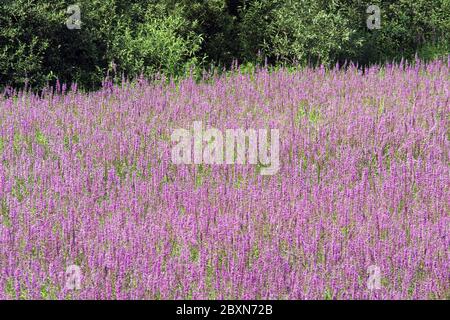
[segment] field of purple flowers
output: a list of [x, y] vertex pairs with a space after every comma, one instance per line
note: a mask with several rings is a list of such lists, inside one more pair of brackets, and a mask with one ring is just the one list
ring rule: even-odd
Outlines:
[[[426, 64], [374, 66], [364, 73], [356, 68], [340, 69], [259, 70], [252, 73], [237, 72], [207, 77], [198, 83], [190, 77], [178, 83], [140, 81], [119, 85], [105, 84], [104, 89], [94, 93], [77, 93], [75, 88], [36, 95], [21, 92], [0, 98], [0, 299], [421, 299], [450, 299], [450, 60]], [[191, 128], [194, 121], [201, 121], [206, 128], [277, 128], [280, 133], [280, 170], [273, 176], [259, 175], [260, 165], [174, 165], [171, 160], [171, 133], [178, 128]], [[78, 265], [82, 273], [81, 289], [66, 288], [66, 269], [72, 265]], [[381, 272], [380, 289], [368, 288], [369, 266], [376, 266]]]

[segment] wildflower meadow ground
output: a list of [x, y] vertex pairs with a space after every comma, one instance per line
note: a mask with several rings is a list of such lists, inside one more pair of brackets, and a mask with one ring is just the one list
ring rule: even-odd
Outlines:
[[[390, 64], [361, 69], [349, 65], [345, 68], [259, 69], [254, 72], [235, 71], [221, 75], [205, 75], [201, 82], [188, 77], [180, 81], [125, 81], [121, 84], [105, 83], [103, 89], [89, 94], [59, 85], [36, 94], [21, 91], [0, 95], [0, 299], [450, 299], [450, 251], [450, 60], [440, 60], [429, 63]], [[274, 129], [279, 133], [278, 170], [269, 175], [260, 174], [268, 164], [258, 161], [239, 163], [174, 163], [172, 134], [178, 129], [192, 130], [194, 123], [223, 132], [230, 129]]]

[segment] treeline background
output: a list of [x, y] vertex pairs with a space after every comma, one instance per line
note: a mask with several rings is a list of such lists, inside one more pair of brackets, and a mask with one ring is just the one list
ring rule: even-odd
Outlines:
[[[87, 90], [98, 88], [105, 76], [134, 78], [142, 74], [147, 77], [160, 73], [175, 77], [212, 68], [219, 70], [227, 69], [235, 62], [251, 67], [260, 64], [281, 65], [330, 65], [347, 60], [364, 65], [400, 59], [412, 59], [416, 54], [424, 60], [449, 55], [450, 0], [399, 0], [395, 1], [357, 0], [149, 0], [0, 0], [0, 87], [6, 86], [39, 88], [55, 81], [68, 83], [76, 82]], [[68, 5], [79, 4], [81, 11], [81, 30], [69, 30], [66, 25]], [[366, 21], [369, 15], [366, 11], [369, 5], [378, 5], [381, 10], [381, 29], [367, 29]]]

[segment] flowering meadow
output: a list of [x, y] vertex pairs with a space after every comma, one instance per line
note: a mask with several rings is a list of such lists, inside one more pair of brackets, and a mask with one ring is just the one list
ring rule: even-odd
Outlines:
[[[450, 59], [446, 61], [374, 66], [363, 71], [351, 65], [346, 68], [261, 69], [251, 72], [236, 71], [220, 75], [207, 73], [200, 82], [191, 77], [177, 82], [163, 80], [127, 82], [117, 85], [106, 81], [102, 90], [86, 93], [62, 86], [35, 94], [28, 92], [8, 92], [0, 97], [0, 299], [450, 299]], [[261, 164], [228, 165], [174, 164], [171, 160], [171, 133], [178, 128], [191, 128], [194, 121], [201, 121], [205, 128], [278, 128], [280, 135], [280, 170], [274, 175], [260, 175]], [[81, 271], [81, 289], [67, 287], [67, 267], [77, 265]], [[380, 285], [375, 288], [368, 286], [370, 267], [379, 270]]]

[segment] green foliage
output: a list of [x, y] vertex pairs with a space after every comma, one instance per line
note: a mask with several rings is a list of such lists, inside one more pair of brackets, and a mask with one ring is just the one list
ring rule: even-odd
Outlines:
[[[71, 0], [1, 0], [0, 8], [0, 86], [11, 85], [15, 87], [22, 87], [27, 84], [35, 88], [41, 88], [49, 82], [53, 85], [58, 78], [62, 82], [77, 82], [87, 89], [97, 88], [106, 75], [135, 77], [142, 74], [146, 76], [159, 72], [172, 76], [182, 76], [193, 67], [204, 67], [210, 64], [220, 67], [229, 67], [234, 60], [255, 65], [262, 64], [266, 60], [272, 64], [292, 65], [294, 62], [331, 65], [338, 61], [351, 60], [364, 64], [382, 62], [403, 57], [410, 59], [417, 53], [421, 58], [430, 59], [448, 55], [450, 46], [447, 38], [450, 31], [450, 0], [442, 0], [227, 0], [77, 0], [81, 13], [81, 30], [69, 30], [66, 26], [67, 8], [75, 3]], [[366, 22], [369, 15], [366, 11], [369, 5], [378, 5], [381, 10], [381, 29], [372, 30], [367, 29]]]
[[[450, 0], [417, 0], [384, 1], [376, 0], [294, 0], [290, 1], [276, 0], [253, 0], [241, 9], [242, 21], [240, 25], [240, 38], [243, 58], [257, 60], [259, 51], [272, 61], [307, 63], [306, 62], [329, 64], [347, 59], [356, 61], [364, 64], [389, 60], [402, 57], [411, 58], [416, 52], [428, 54], [430, 43], [434, 44], [432, 52], [437, 49], [442, 56], [449, 53], [448, 46], [441, 44], [450, 30], [449, 25]], [[377, 5], [381, 12], [381, 28], [373, 30], [367, 28], [366, 22], [369, 15], [366, 11], [370, 5]]]
[[107, 45], [111, 35], [111, 26], [115, 18], [113, 0], [78, 0], [81, 9], [82, 19], [82, 30], [69, 30], [66, 26], [66, 21], [69, 16], [66, 12], [69, 5], [73, 5], [72, 1], [57, 0], [49, 1], [23, 0], [7, 0], [0, 3], [1, 14], [0, 19], [0, 72], [1, 84], [9, 84], [15, 86], [21, 86], [27, 83], [34, 87], [41, 87], [49, 81], [53, 82], [58, 78], [63, 82], [78, 81], [86, 85], [97, 83], [103, 78], [103, 73], [106, 69], [107, 63], [106, 57]]
[[[388, 60], [404, 58], [412, 59], [416, 53], [420, 54], [424, 52], [423, 47], [435, 46], [442, 47], [441, 43], [445, 43], [446, 36], [450, 31], [450, 0], [401, 0], [397, 1], [377, 0], [366, 0], [362, 1], [350, 0], [350, 6], [358, 9], [355, 21], [359, 22], [356, 24], [358, 36], [363, 39], [362, 45], [355, 54], [349, 57], [362, 63], [383, 62]], [[368, 30], [365, 26], [367, 15], [364, 10], [371, 4], [379, 6], [381, 11], [381, 28], [377, 30]], [[442, 53], [449, 55], [448, 46], [447, 51]]]
[[32, 3], [29, 1], [23, 0], [7, 1], [0, 2], [0, 78], [3, 83], [10, 83], [18, 85], [24, 85], [27, 81], [36, 82], [40, 82], [44, 81], [46, 75], [43, 69], [45, 54], [49, 47], [50, 43], [51, 31], [57, 23], [57, 18], [53, 15], [48, 14], [50, 2], [45, 3]]
[[196, 55], [200, 48], [202, 40], [201, 35], [190, 32], [183, 36], [183, 30], [187, 29], [189, 22], [181, 16], [179, 7], [171, 14], [167, 13], [161, 5], [149, 5], [142, 22], [135, 25], [133, 30], [128, 24], [122, 29], [122, 33], [115, 38], [111, 46], [112, 55], [111, 58], [116, 60], [118, 70], [125, 73], [129, 76], [134, 77], [141, 75], [149, 76], [157, 72], [161, 71], [169, 75], [173, 76], [185, 73], [191, 67], [195, 66], [199, 61]]
[[419, 53], [418, 55], [423, 59], [427, 61], [428, 61], [444, 57], [447, 57], [450, 51], [450, 42], [448, 41], [444, 41], [437, 43], [425, 44], [420, 48]]
[[360, 41], [350, 41], [356, 31], [351, 28], [350, 23], [340, 11], [339, 7], [332, 2], [325, 1], [321, 3], [314, 0], [308, 0], [301, 3], [297, 2], [293, 2], [280, 8], [276, 13], [274, 22], [269, 28], [269, 33], [273, 35], [273, 48], [271, 51], [276, 55], [278, 59], [303, 61], [321, 62], [327, 64], [336, 60], [339, 54], [352, 51], [352, 47], [359, 47]]
[[[265, 0], [259, 0], [251, 3], [249, 7], [243, 10], [243, 21], [241, 27], [241, 39], [245, 57], [250, 58], [260, 52], [266, 57], [276, 61], [291, 62], [319, 62], [326, 63], [336, 60], [340, 53], [353, 51], [352, 47], [359, 47], [362, 41], [352, 39], [355, 32], [342, 10], [335, 2], [311, 0], [297, 1]], [[246, 31], [255, 26], [250, 33]]]
[[242, 0], [167, 0], [158, 2], [163, 3], [167, 3], [166, 6], [172, 10], [178, 6], [183, 8], [181, 14], [187, 21], [191, 22], [190, 30], [203, 37], [203, 41], [199, 53], [199, 57], [207, 57], [208, 61], [218, 65], [231, 64], [236, 57], [236, 55], [239, 50], [237, 38], [238, 7], [245, 1]]

